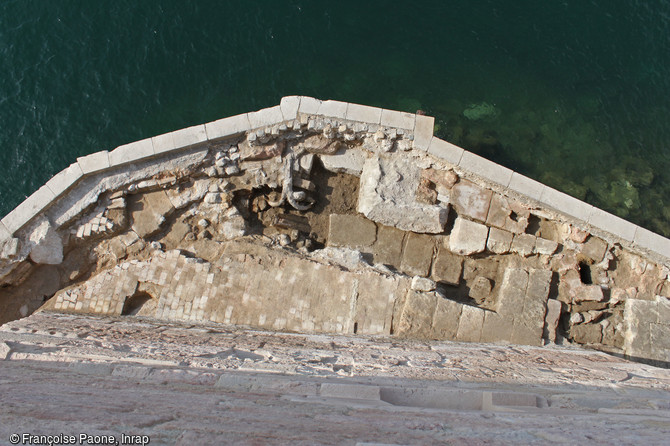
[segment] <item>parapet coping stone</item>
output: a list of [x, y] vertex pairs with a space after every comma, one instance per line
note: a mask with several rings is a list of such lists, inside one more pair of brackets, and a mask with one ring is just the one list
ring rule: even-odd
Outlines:
[[[319, 116], [401, 129], [413, 132], [413, 146], [485, 180], [533, 200], [544, 206], [629, 242], [633, 245], [670, 259], [670, 239], [643, 228], [505, 167], [434, 136], [434, 117], [427, 116], [332, 100], [323, 101], [309, 96], [286, 96], [281, 99], [280, 104], [253, 112], [245, 113], [155, 136], [120, 146], [111, 152], [102, 151], [77, 158], [77, 162], [57, 174], [1, 220], [4, 229], [12, 236], [83, 177], [102, 174], [113, 168], [170, 152], [181, 150], [211, 141], [215, 141], [236, 136], [257, 128], [271, 126], [296, 119], [302, 114]], [[5, 233], [0, 229], [0, 238]]]

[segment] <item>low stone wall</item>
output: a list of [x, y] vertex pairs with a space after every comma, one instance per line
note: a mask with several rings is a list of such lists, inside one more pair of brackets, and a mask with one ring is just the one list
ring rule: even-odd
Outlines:
[[542, 345], [546, 343], [575, 343], [661, 364], [670, 363], [670, 350], [661, 339], [670, 339], [670, 326], [663, 310], [670, 297], [670, 241], [432, 136], [434, 118], [341, 102], [294, 96], [281, 99], [281, 105], [170, 133], [83, 157], [56, 176], [1, 221], [0, 304], [3, 322], [29, 314], [45, 303], [42, 310], [115, 315], [143, 315], [162, 319], [209, 321], [247, 325], [277, 330], [379, 334], [418, 338]]

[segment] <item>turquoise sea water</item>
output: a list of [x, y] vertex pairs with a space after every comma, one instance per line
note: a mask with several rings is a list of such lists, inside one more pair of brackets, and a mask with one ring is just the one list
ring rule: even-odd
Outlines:
[[473, 0], [398, 2], [308, 1], [175, 1], [2, 0], [0, 10], [0, 215], [5, 214], [78, 156], [183, 127], [277, 104], [283, 95], [301, 94], [411, 111], [423, 110], [437, 118], [437, 135], [662, 234], [670, 237], [670, 1], [600, 0], [519, 0], [512, 2]]

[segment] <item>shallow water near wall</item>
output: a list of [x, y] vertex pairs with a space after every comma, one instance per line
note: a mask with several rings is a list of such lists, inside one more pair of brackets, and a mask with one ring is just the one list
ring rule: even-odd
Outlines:
[[386, 2], [230, 1], [201, 1], [195, 4], [173, 1], [58, 2], [17, 0], [0, 2], [0, 211], [3, 215], [76, 157], [175, 129], [277, 104], [281, 96], [296, 94], [335, 99], [415, 112], [418, 108], [435, 117], [437, 135], [662, 234], [670, 236], [670, 41], [670, 2], [606, 1], [518, 1], [511, 4], [481, 0], [445, 2], [433, 1], [391, 6]]

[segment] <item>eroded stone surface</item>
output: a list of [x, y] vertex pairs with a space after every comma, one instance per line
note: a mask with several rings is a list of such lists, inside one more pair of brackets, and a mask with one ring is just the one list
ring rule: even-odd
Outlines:
[[463, 255], [469, 255], [485, 251], [488, 234], [488, 226], [458, 217], [455, 222], [453, 230], [451, 232], [449, 242], [449, 249], [453, 252]]

